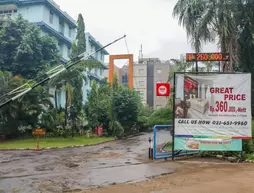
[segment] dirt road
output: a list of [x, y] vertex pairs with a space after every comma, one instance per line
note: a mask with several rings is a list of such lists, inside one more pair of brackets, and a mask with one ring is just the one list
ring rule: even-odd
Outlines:
[[253, 192], [254, 188], [254, 164], [222, 164], [224, 163], [216, 164], [201, 164], [193, 163], [192, 164], [190, 160], [185, 166], [180, 169], [181, 171], [176, 172], [170, 175], [160, 177], [144, 182], [133, 184], [127, 184], [111, 186], [110, 187], [86, 191], [81, 192], [83, 193], [149, 193], [248, 193]]
[[[186, 161], [148, 161], [147, 157], [148, 139], [151, 134], [143, 134], [143, 135], [123, 140], [116, 141], [96, 146], [77, 148], [70, 148], [39, 151], [4, 151], [0, 152], [0, 193], [50, 193], [73, 192], [98, 193], [193, 193], [238, 193], [253, 192], [254, 186], [254, 165], [244, 164], [232, 164], [221, 161], [209, 159], [209, 164], [201, 163], [208, 160], [202, 158], [195, 161], [197, 158]], [[159, 139], [165, 142], [168, 139], [167, 132], [161, 131]], [[153, 178], [161, 175], [165, 175], [158, 178]]]
[[101, 186], [116, 183], [135, 182], [145, 180], [152, 176], [156, 176], [165, 173], [172, 173], [177, 166], [170, 164], [170, 168], [166, 170], [148, 161], [147, 157], [149, 144], [148, 139], [151, 134], [143, 134], [143, 135], [123, 140], [116, 141], [96, 146], [77, 148], [72, 148], [45, 150], [37, 152], [35, 151], [4, 151], [0, 152], [0, 193], [36, 193], [40, 192], [45, 193], [59, 193], [65, 191], [76, 189], [82, 190], [88, 188]]

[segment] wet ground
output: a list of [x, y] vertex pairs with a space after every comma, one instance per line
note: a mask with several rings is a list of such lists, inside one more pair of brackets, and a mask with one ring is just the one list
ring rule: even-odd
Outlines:
[[249, 193], [253, 192], [254, 184], [253, 185], [254, 171], [254, 164], [240, 164], [221, 162], [207, 160], [207, 162], [202, 162], [202, 159], [199, 158], [195, 161], [192, 159], [185, 162], [183, 167], [173, 174], [162, 176], [149, 180], [132, 184], [120, 184], [112, 186], [96, 189], [80, 191], [75, 193]]
[[[123, 140], [116, 141], [96, 146], [86, 147], [48, 150], [38, 151], [4, 151], [0, 152], [0, 193], [29, 193], [34, 193], [43, 192], [41, 193], [67, 192], [71, 190], [81, 190], [94, 187], [119, 183], [136, 182], [144, 180], [163, 174], [173, 173], [181, 165], [176, 163], [168, 163], [166, 167], [161, 167], [161, 165], [147, 160], [149, 142], [148, 144], [148, 139], [151, 134], [143, 134], [143, 135]], [[168, 141], [168, 135], [162, 134], [167, 131], [161, 131], [161, 137]]]

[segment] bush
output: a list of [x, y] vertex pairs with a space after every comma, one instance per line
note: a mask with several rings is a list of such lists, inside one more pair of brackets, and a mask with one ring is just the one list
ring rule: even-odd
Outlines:
[[173, 119], [172, 109], [169, 107], [164, 107], [166, 108], [161, 108], [157, 110], [155, 110], [149, 118], [149, 126], [153, 127], [155, 125], [165, 125], [172, 124], [172, 117]]
[[[252, 140], [243, 140], [243, 151], [248, 154], [253, 153], [254, 153], [254, 140], [252, 137]], [[252, 136], [254, 136], [254, 121], [252, 121]]]

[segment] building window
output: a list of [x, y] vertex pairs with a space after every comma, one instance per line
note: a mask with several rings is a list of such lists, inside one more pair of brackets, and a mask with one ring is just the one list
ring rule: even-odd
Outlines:
[[139, 75], [144, 75], [144, 69], [139, 69]]
[[160, 69], [158, 69], [156, 70], [157, 74], [161, 74], [162, 70]]
[[69, 59], [71, 54], [71, 49], [69, 47], [68, 49], [68, 52], [67, 55]]
[[0, 15], [7, 16], [11, 16], [15, 14], [16, 12], [17, 14], [17, 10], [16, 9], [14, 10], [6, 10], [0, 11]]
[[63, 45], [59, 43], [58, 46], [61, 58], [63, 55]]
[[69, 27], [69, 37], [72, 37], [72, 29], [73, 28]]
[[101, 67], [100, 72], [101, 77], [103, 74], [103, 69]]
[[50, 15], [49, 20], [52, 25], [53, 23], [53, 19], [54, 15], [52, 11], [50, 11]]
[[145, 86], [144, 81], [139, 81], [139, 87], [144, 87]]
[[61, 20], [59, 20], [59, 31], [63, 36], [64, 34], [64, 22]]
[[129, 85], [128, 84], [128, 76], [126, 72], [123, 76], [122, 74], [122, 84], [125, 86]]

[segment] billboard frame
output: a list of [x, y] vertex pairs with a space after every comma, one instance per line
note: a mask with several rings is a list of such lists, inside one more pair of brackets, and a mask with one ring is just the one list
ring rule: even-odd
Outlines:
[[[172, 92], [173, 98], [173, 116], [172, 131], [172, 152], [174, 152], [175, 152], [175, 113], [174, 113], [176, 109], [175, 109], [176, 89], [175, 87], [176, 83], [176, 75], [179, 74], [190, 74], [194, 75], [203, 74], [227, 74], [231, 75], [236, 74], [248, 74], [250, 73], [234, 72], [174, 72], [173, 81], [173, 94]], [[240, 151], [240, 155], [237, 155], [236, 153], [232, 151], [233, 154], [237, 156], [240, 160], [242, 163], [243, 159], [243, 151], [244, 150]], [[175, 157], [174, 153], [172, 155], [172, 159], [173, 161]], [[241, 140], [243, 141], [243, 139], [238, 139]], [[250, 100], [252, 103], [251, 99]], [[215, 152], [218, 150], [214, 151]], [[182, 149], [181, 151], [183, 151]]]

